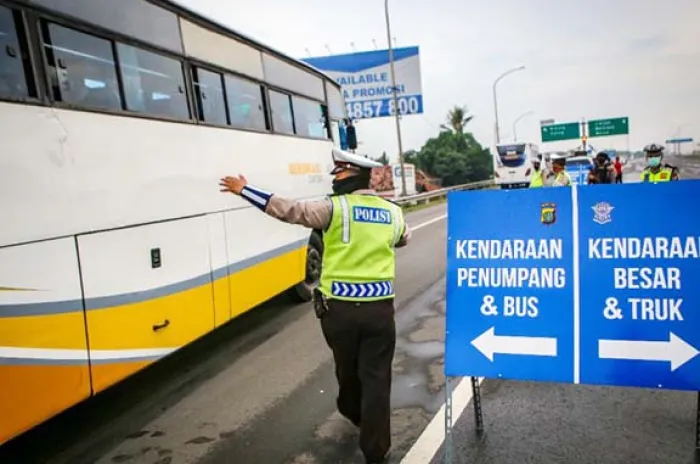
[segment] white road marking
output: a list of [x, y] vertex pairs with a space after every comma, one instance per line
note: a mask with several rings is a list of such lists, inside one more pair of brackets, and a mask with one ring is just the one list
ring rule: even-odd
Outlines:
[[412, 232], [416, 230], [418, 230], [422, 228], [447, 218], [447, 214], [443, 214], [445, 215], [442, 215], [427, 221], [419, 224], [415, 226], [410, 227], [410, 231]]
[[[444, 441], [445, 435], [445, 405], [444, 402], [440, 409], [402, 460], [400, 464], [425, 464], [431, 462]], [[471, 383], [468, 377], [463, 377], [456, 388], [453, 390], [452, 399], [452, 425], [456, 424], [461, 415], [468, 405], [472, 397]], [[479, 385], [483, 382], [484, 378], [478, 378]]]

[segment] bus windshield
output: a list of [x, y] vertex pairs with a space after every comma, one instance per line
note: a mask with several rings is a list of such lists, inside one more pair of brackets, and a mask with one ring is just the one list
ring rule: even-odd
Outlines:
[[512, 168], [523, 166], [526, 160], [525, 152], [526, 148], [526, 144], [515, 144], [513, 145], [503, 145], [497, 147], [499, 157], [504, 166]]

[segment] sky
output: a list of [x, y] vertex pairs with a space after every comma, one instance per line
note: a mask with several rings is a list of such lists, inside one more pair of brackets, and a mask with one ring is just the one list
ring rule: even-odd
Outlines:
[[[401, 123], [403, 150], [420, 149], [427, 139], [436, 135], [450, 107], [464, 105], [475, 118], [467, 127], [482, 145], [492, 148], [495, 142], [492, 84], [503, 71], [524, 65], [525, 69], [503, 78], [497, 87], [501, 142], [513, 141], [513, 122], [521, 115], [532, 112], [517, 123], [517, 140], [537, 143], [544, 152], [572, 149], [578, 142], [541, 143], [540, 120], [555, 119], [558, 123], [629, 116], [630, 135], [588, 139], [595, 149], [637, 150], [649, 143], [663, 143], [671, 137], [694, 137], [694, 149], [700, 141], [700, 0], [389, 0], [391, 27], [396, 47], [419, 46], [424, 114], [404, 116]], [[388, 47], [383, 0], [355, 0], [349, 3], [332, 0], [179, 0], [177, 2], [295, 58], [352, 52], [370, 50]], [[397, 136], [393, 117], [361, 120], [356, 124], [360, 147], [357, 151], [376, 158], [386, 151], [391, 160], [397, 160]]]

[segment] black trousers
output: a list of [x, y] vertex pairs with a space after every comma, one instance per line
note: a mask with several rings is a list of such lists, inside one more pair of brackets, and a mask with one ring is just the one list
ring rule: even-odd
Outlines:
[[391, 445], [391, 401], [392, 366], [396, 341], [394, 299], [359, 303], [328, 299], [328, 310], [321, 319], [322, 330], [328, 345], [333, 352], [339, 389], [337, 404], [339, 412], [360, 428], [360, 447], [368, 463], [381, 462]]

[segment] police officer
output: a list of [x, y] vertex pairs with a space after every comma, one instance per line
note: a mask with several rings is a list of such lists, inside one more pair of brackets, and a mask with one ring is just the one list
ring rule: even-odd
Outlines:
[[543, 171], [541, 167], [541, 155], [540, 155], [532, 161], [533, 171], [530, 182], [530, 188], [536, 188], [543, 187], [544, 183], [543, 178]]
[[390, 397], [392, 378], [392, 366], [396, 340], [394, 313], [395, 248], [405, 246], [410, 235], [400, 206], [379, 196], [369, 188], [372, 168], [383, 166], [370, 159], [333, 148], [334, 167], [333, 196], [319, 201], [292, 201], [250, 185], [244, 176], [222, 178], [220, 184], [223, 191], [239, 195], [267, 214], [282, 221], [323, 231], [323, 263], [319, 287], [314, 294], [314, 305], [326, 341], [333, 353], [339, 390], [336, 403], [340, 413], [360, 428], [359, 443], [367, 463], [387, 462], [391, 443], [390, 419], [391, 415]]
[[644, 148], [646, 156], [647, 165], [641, 173], [641, 178], [642, 182], [649, 182], [653, 183], [675, 181], [680, 179], [678, 168], [666, 163], [662, 165], [663, 153], [664, 147], [652, 143]]
[[610, 184], [614, 183], [616, 174], [614, 166], [610, 160], [609, 156], [606, 152], [602, 151], [596, 155], [593, 167], [589, 170], [588, 179], [587, 178], [588, 184]]
[[565, 186], [571, 186], [572, 181], [570, 175], [565, 171], [566, 159], [563, 157], [558, 157], [551, 160], [552, 167], [552, 172], [548, 176], [548, 185], [552, 187]]

